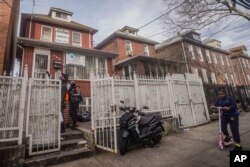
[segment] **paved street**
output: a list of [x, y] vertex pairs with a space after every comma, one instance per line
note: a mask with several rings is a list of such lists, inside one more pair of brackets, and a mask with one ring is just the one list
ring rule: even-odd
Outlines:
[[[150, 148], [139, 147], [129, 152], [124, 156], [120, 156], [119, 154], [115, 154], [106, 152], [98, 154], [92, 157], [79, 160], [62, 164], [56, 165], [53, 167], [84, 167], [82, 166], [91, 167], [159, 167], [195, 167], [193, 166], [201, 167], [205, 166], [212, 167], [229, 167], [229, 150], [232, 148], [228, 148], [222, 151], [218, 150], [217, 144], [218, 138], [218, 121], [205, 125], [180, 132], [174, 134], [163, 138], [160, 147]], [[250, 150], [250, 128], [249, 124], [250, 120], [250, 113], [241, 113], [240, 120], [240, 130], [242, 145], [245, 150]]]

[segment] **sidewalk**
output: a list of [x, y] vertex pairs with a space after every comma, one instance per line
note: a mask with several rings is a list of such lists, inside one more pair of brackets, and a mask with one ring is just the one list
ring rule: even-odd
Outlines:
[[[107, 152], [101, 153], [94, 156], [90, 158], [86, 158], [79, 160], [67, 163], [56, 165], [53, 167], [84, 167], [82, 166], [91, 167], [160, 167], [205, 167], [229, 167], [229, 150], [232, 148], [228, 148], [222, 151], [219, 150], [217, 145], [218, 137], [218, 121], [205, 125], [180, 132], [174, 134], [163, 138], [160, 147], [150, 148], [140, 147], [133, 150], [129, 152], [124, 156]], [[250, 124], [249, 126], [250, 118], [250, 113], [241, 113], [240, 118], [240, 131], [242, 143], [242, 147], [246, 150], [250, 150]]]

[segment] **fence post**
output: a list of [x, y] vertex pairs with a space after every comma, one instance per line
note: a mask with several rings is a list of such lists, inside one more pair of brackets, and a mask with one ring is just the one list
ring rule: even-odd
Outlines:
[[21, 145], [22, 143], [23, 128], [24, 120], [24, 115], [25, 105], [26, 95], [26, 91], [28, 79], [28, 66], [29, 65], [25, 64], [24, 73], [24, 77], [22, 79], [21, 96], [20, 102], [19, 115], [19, 126], [18, 145]]
[[195, 111], [194, 108], [192, 98], [190, 94], [190, 91], [189, 80], [187, 76], [185, 76], [185, 77], [187, 88], [189, 99], [190, 104], [192, 113], [192, 115], [195, 125], [197, 125], [197, 123], [194, 111]]
[[92, 111], [91, 116], [91, 127], [93, 131], [95, 129], [94, 122], [95, 122], [94, 115], [95, 114], [93, 110], [94, 108], [94, 102], [93, 104], [94, 98], [93, 100], [94, 96], [93, 94], [94, 80], [94, 75], [92, 71], [90, 73], [90, 83], [91, 83], [90, 87], [91, 91], [90, 89], [91, 93], [91, 113]]
[[133, 77], [134, 75], [134, 79], [135, 93], [136, 107], [137, 110], [140, 110], [139, 93], [139, 91], [138, 80], [135, 72], [134, 70]]

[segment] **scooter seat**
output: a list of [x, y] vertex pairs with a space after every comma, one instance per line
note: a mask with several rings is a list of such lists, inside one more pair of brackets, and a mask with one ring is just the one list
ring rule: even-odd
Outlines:
[[139, 121], [139, 125], [142, 126], [144, 126], [148, 124], [153, 120], [155, 116], [150, 114], [148, 115], [146, 115], [142, 117]]

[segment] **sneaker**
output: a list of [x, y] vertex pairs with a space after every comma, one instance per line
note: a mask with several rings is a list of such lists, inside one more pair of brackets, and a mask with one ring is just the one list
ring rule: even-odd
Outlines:
[[230, 136], [226, 137], [224, 139], [224, 145], [227, 146], [234, 144], [233, 143], [233, 142]]
[[238, 144], [235, 144], [235, 146], [233, 150], [231, 151], [242, 151], [242, 147]]

